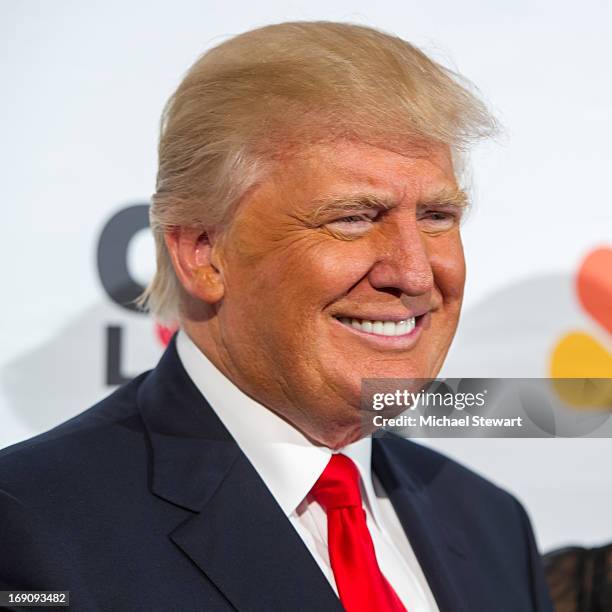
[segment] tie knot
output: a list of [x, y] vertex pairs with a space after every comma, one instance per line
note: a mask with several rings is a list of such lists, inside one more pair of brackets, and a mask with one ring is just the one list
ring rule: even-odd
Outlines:
[[341, 454], [334, 454], [321, 475], [311, 490], [311, 494], [318, 503], [327, 511], [343, 507], [361, 507], [362, 503], [359, 485], [359, 472], [351, 459]]

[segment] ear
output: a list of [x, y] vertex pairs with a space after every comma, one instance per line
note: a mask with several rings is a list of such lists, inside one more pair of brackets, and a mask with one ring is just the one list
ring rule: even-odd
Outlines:
[[221, 272], [214, 263], [213, 245], [209, 234], [201, 229], [190, 227], [177, 227], [164, 233], [164, 239], [172, 261], [174, 269], [184, 289], [192, 296], [209, 304], [214, 304], [222, 299], [224, 292], [224, 287]]

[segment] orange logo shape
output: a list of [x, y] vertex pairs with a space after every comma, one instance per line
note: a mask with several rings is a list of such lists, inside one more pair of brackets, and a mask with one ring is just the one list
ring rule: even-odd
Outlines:
[[579, 270], [577, 278], [577, 291], [578, 297], [583, 307], [590, 316], [606, 329], [612, 335], [612, 248], [601, 248], [592, 252], [587, 256]]

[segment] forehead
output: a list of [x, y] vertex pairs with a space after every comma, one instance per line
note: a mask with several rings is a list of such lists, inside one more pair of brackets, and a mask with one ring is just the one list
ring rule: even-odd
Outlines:
[[426, 198], [440, 192], [456, 189], [457, 185], [449, 146], [429, 143], [405, 147], [400, 151], [357, 141], [340, 141], [335, 143], [311, 145], [281, 160], [273, 178], [285, 194], [289, 192], [297, 196], [286, 202], [307, 204], [328, 196], [332, 197], [366, 190], [387, 200], [391, 199], [398, 203]]

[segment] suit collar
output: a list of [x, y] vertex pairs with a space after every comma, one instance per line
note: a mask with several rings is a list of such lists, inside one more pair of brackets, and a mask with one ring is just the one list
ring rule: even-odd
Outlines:
[[[180, 330], [176, 337], [176, 349], [183, 368], [200, 393], [214, 410], [220, 420], [254, 467], [287, 516], [291, 515], [306, 497], [330, 460], [332, 452], [329, 448], [316, 445], [293, 426], [269, 409], [245, 393], [222, 373], [193, 342], [184, 330]], [[364, 487], [364, 502], [368, 505], [375, 521], [381, 526], [380, 512], [372, 481], [371, 458], [371, 437], [366, 437], [346, 446], [339, 451], [352, 459], [358, 467]]]
[[156, 369], [149, 374], [140, 387], [138, 401], [151, 449], [152, 473], [151, 490], [159, 497], [194, 513], [173, 530], [168, 536], [217, 587], [237, 610], [293, 610], [305, 612], [318, 609], [342, 612], [339, 600], [299, 536], [251, 464], [188, 376], [180, 362], [173, 338]]
[[391, 434], [383, 433], [373, 438], [373, 468], [387, 493], [424, 573], [441, 612], [467, 612], [469, 608], [464, 600], [459, 576], [464, 575], [470, 562], [466, 541], [463, 533], [440, 519], [430, 496], [430, 489], [436, 474], [423, 470], [419, 463], [420, 454], [418, 445]]
[[154, 494], [172, 503], [194, 511], [201, 510], [229, 471], [240, 454], [239, 449], [223, 425], [193, 384], [180, 363], [173, 338], [157, 366], [144, 381], [139, 390], [138, 403], [151, 446], [153, 463], [151, 488]]

